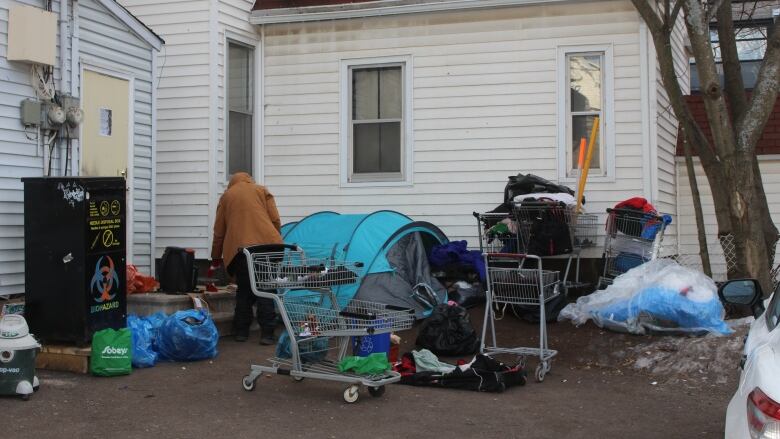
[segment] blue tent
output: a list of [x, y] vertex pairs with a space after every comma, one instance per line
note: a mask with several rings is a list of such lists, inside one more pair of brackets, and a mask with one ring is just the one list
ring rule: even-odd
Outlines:
[[368, 300], [393, 305], [414, 308], [419, 318], [428, 314], [430, 309], [426, 302], [414, 297], [413, 292], [418, 285], [435, 295], [435, 302], [446, 301], [446, 291], [431, 274], [427, 259], [428, 252], [432, 246], [449, 242], [446, 235], [434, 225], [426, 222], [417, 222], [398, 212], [384, 210], [366, 214], [341, 214], [325, 211], [313, 214], [298, 222], [286, 224], [281, 228], [285, 243], [299, 245], [309, 257], [323, 258], [364, 263], [364, 270], [358, 283], [333, 287], [340, 303], [343, 307], [352, 299]]

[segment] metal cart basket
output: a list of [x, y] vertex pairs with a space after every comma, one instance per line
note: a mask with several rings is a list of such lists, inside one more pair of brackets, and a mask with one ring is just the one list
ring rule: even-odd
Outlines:
[[601, 288], [611, 284], [614, 278], [635, 267], [658, 257], [667, 224], [662, 216], [655, 214], [629, 209], [607, 209], [606, 231], [604, 249], [604, 271], [599, 283]]
[[338, 365], [346, 355], [351, 338], [402, 330], [411, 328], [414, 322], [414, 314], [412, 310], [367, 301], [351, 300], [343, 307], [331, 287], [353, 283], [358, 280], [363, 269], [363, 263], [341, 261], [330, 258], [307, 258], [303, 250], [291, 245], [253, 246], [244, 250], [250, 273], [252, 291], [256, 296], [272, 299], [280, 313], [289, 338], [289, 358], [284, 358], [278, 354], [268, 360], [271, 365], [252, 365], [250, 373], [241, 380], [245, 390], [254, 390], [257, 378], [265, 372], [292, 376], [297, 382], [307, 378], [335, 381], [349, 384], [343, 394], [344, 400], [349, 403], [357, 401], [360, 384], [366, 386], [372, 396], [382, 396], [386, 385], [400, 380], [400, 373], [389, 371], [373, 375], [361, 375], [339, 371]]
[[[531, 356], [539, 356], [539, 362], [535, 371], [535, 379], [540, 383], [551, 369], [551, 359], [558, 353], [548, 347], [545, 304], [560, 294], [559, 285], [559, 272], [542, 269], [542, 259], [538, 256], [518, 254], [485, 253], [485, 261], [487, 269], [487, 300], [482, 331], [481, 352], [489, 354], [510, 354], [522, 357]], [[496, 316], [494, 306], [499, 304], [516, 305], [528, 305], [539, 306], [540, 313], [539, 330], [539, 347], [498, 347], [495, 326]], [[524, 268], [527, 261], [536, 262], [536, 268]], [[490, 332], [492, 343], [487, 345], [488, 328]]]
[[[503, 213], [473, 213], [477, 219], [480, 250], [484, 253], [498, 253], [531, 254], [543, 257], [552, 256], [566, 258], [566, 265], [562, 279], [563, 289], [583, 287], [589, 285], [580, 281], [580, 271], [581, 253], [585, 248], [594, 247], [597, 241], [598, 218], [595, 214], [576, 213], [573, 206], [565, 206], [557, 203], [537, 202], [525, 202], [516, 204], [511, 212]], [[574, 276], [570, 276], [574, 264]], [[556, 251], [556, 241], [559, 248]]]

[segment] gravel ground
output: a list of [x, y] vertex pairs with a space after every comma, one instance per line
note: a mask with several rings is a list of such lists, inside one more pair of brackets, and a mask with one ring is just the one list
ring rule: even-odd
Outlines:
[[[432, 437], [581, 438], [722, 438], [726, 405], [737, 384], [739, 358], [744, 328], [730, 337], [686, 338], [635, 336], [607, 332], [591, 325], [576, 328], [568, 323], [550, 324], [550, 346], [561, 351], [544, 383], [533, 383], [497, 394], [391, 385], [383, 398], [372, 398], [363, 390], [359, 402], [349, 405], [341, 400], [342, 384], [308, 379], [298, 383], [285, 376], [260, 377], [255, 392], [242, 391], [240, 381], [250, 365], [272, 355], [273, 347], [259, 347], [256, 333], [248, 343], [237, 343], [228, 338], [221, 340], [217, 359], [193, 363], [162, 363], [153, 368], [134, 371], [129, 377], [104, 378], [40, 371], [41, 389], [27, 403], [14, 398], [0, 398], [3, 438], [94, 437], [130, 438], [253, 437], [349, 438]], [[498, 323], [499, 340], [505, 345], [535, 345], [539, 327], [508, 316]], [[414, 330], [402, 334], [403, 350], [413, 349]], [[481, 308], [471, 312], [475, 328], [481, 328]]]

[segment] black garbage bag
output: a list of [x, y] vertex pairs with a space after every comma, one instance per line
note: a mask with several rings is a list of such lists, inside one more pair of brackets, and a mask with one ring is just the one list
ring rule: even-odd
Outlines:
[[457, 305], [439, 304], [434, 309], [430, 317], [422, 323], [416, 341], [417, 346], [428, 349], [437, 355], [451, 356], [468, 355], [473, 354], [478, 350], [480, 341], [470, 321], [469, 314], [464, 307]]
[[528, 174], [524, 175], [520, 173], [515, 176], [510, 176], [504, 190], [504, 203], [511, 203], [515, 196], [533, 193], [567, 193], [574, 196], [575, 192], [570, 188], [566, 186], [557, 184], [533, 174]]
[[472, 283], [470, 284], [464, 281], [456, 282], [448, 288], [448, 298], [464, 308], [470, 308], [485, 303], [486, 297], [486, 292], [480, 283]]

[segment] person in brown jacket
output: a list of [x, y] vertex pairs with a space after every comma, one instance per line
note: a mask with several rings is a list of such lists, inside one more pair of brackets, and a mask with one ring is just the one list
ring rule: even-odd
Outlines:
[[220, 199], [217, 209], [212, 244], [212, 269], [224, 264], [228, 273], [236, 279], [237, 287], [234, 323], [234, 332], [236, 341], [247, 341], [252, 318], [252, 306], [255, 302], [257, 306], [256, 317], [261, 329], [261, 344], [269, 345], [274, 343], [275, 313], [273, 300], [265, 298], [258, 298], [252, 293], [248, 268], [242, 249], [247, 246], [266, 244], [281, 244], [283, 240], [280, 234], [281, 224], [279, 215], [273, 196], [264, 186], [256, 184], [249, 174], [242, 172], [234, 173], [226, 190]]

